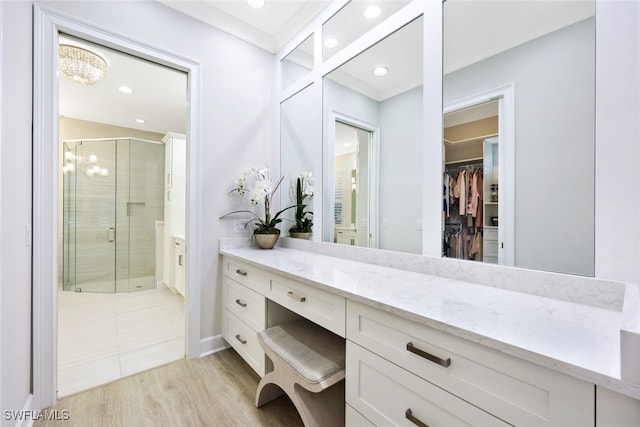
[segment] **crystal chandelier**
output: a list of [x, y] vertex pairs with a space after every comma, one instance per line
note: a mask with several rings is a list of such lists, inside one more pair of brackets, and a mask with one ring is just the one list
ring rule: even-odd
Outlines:
[[66, 77], [73, 81], [86, 85], [93, 85], [98, 80], [104, 76], [107, 67], [107, 63], [105, 59], [99, 55], [91, 51], [81, 47], [67, 44], [59, 44], [59, 69]]

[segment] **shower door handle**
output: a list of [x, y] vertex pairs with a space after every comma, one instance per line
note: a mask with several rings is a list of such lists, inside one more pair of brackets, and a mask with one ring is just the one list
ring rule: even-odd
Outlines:
[[[110, 242], [114, 242], [115, 240], [115, 227], [110, 227], [108, 228], [107, 229], [107, 241]], [[113, 235], [111, 235], [111, 233], [113, 230]]]

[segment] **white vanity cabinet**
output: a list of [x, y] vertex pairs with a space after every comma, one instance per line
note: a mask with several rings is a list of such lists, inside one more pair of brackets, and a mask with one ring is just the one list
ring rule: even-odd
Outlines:
[[224, 307], [222, 323], [223, 337], [254, 370], [262, 377], [265, 373], [265, 355], [258, 341], [257, 333], [266, 328], [266, 300], [263, 294], [268, 288], [270, 282], [269, 278], [264, 272], [253, 268], [244, 263], [225, 258], [223, 258], [223, 301]]
[[501, 353], [363, 304], [349, 301], [347, 305], [347, 333], [348, 341], [346, 392], [347, 403], [376, 425], [386, 425], [399, 422], [409, 408], [419, 421], [431, 426], [464, 424], [477, 425], [558, 426], [594, 426], [594, 385]]

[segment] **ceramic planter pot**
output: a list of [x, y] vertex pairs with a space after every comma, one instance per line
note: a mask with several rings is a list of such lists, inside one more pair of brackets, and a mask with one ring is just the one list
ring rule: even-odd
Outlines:
[[279, 230], [278, 233], [270, 234], [262, 234], [254, 233], [254, 237], [258, 246], [262, 249], [272, 249], [275, 245], [279, 237]]
[[295, 232], [289, 231], [289, 233], [290, 237], [294, 238], [307, 239], [307, 240], [311, 237], [312, 233], [310, 232]]

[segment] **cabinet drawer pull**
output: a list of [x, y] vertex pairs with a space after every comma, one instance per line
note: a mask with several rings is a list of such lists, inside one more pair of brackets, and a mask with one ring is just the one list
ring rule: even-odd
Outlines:
[[405, 418], [412, 422], [414, 424], [420, 427], [429, 427], [428, 425], [412, 415], [412, 411], [410, 408], [405, 411]]
[[239, 269], [238, 270], [237, 268], [236, 273], [242, 276], [247, 276], [247, 272]]
[[412, 342], [406, 343], [406, 350], [426, 359], [439, 365], [445, 367], [449, 367], [451, 364], [451, 358], [444, 359], [438, 358], [440, 357], [435, 356], [415, 347]]
[[241, 338], [240, 334], [236, 334], [235, 337], [241, 344], [246, 344], [247, 342], [247, 341]]
[[300, 296], [291, 291], [288, 291], [287, 294], [290, 298], [294, 299], [300, 302], [304, 302], [306, 301], [306, 297], [302, 296]]
[[246, 307], [247, 305], [247, 303], [242, 301], [243, 300], [237, 299], [235, 300], [236, 304], [237, 304], [242, 307]]

